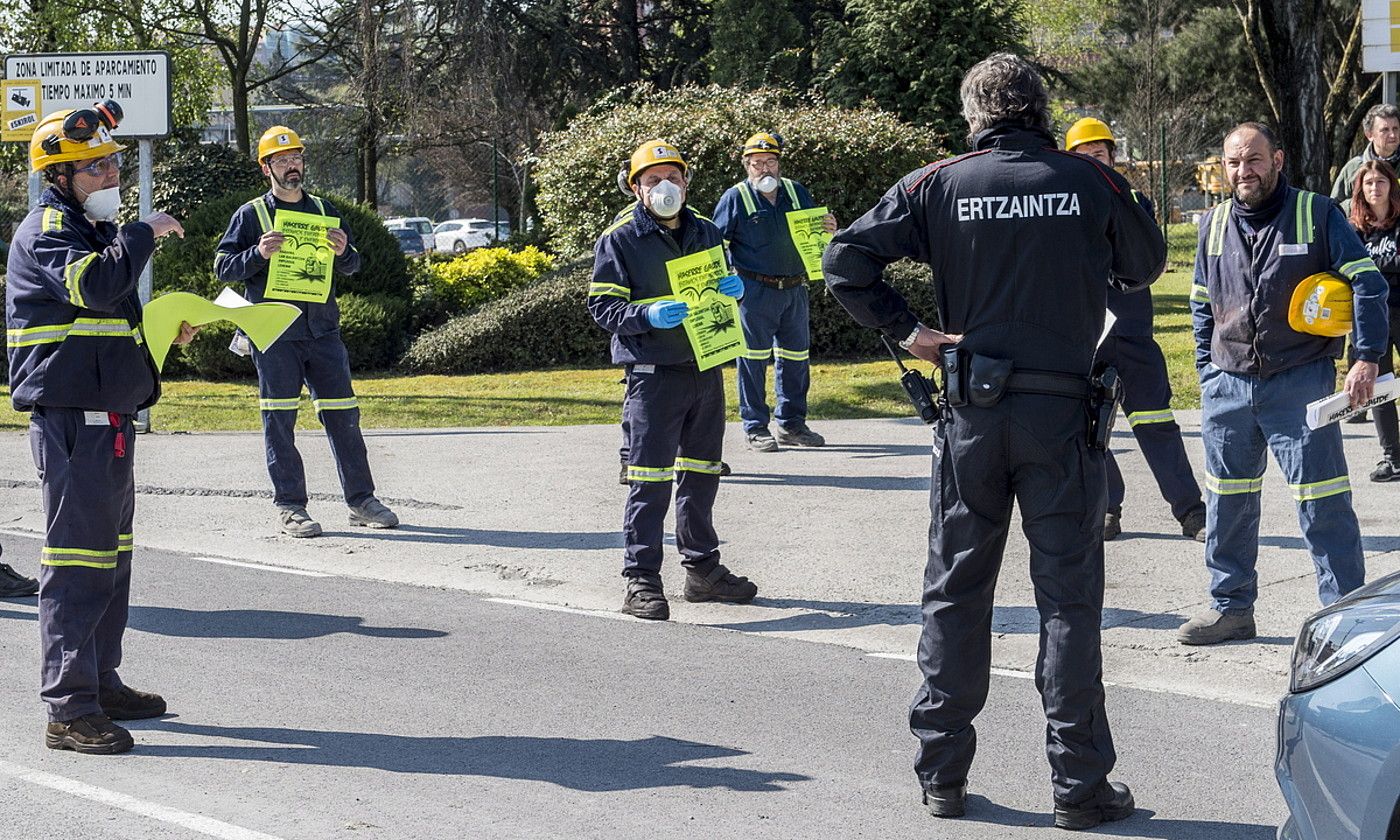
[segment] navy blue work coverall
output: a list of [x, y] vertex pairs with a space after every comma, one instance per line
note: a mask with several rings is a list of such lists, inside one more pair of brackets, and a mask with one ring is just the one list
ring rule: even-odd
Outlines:
[[[915, 770], [925, 787], [965, 782], [975, 749], [974, 720], [988, 696], [994, 590], [1015, 501], [1020, 507], [1041, 624], [1036, 679], [1048, 720], [1047, 749], [1056, 800], [1082, 802], [1105, 779], [1116, 759], [1105, 710], [1101, 670], [1100, 627], [1104, 586], [1102, 530], [1106, 504], [1102, 453], [1087, 446], [1085, 405], [1081, 399], [1012, 391], [991, 407], [948, 408], [935, 428], [928, 557], [918, 660], [924, 679], [910, 711], [911, 730], [921, 740]], [[1138, 206], [1121, 176], [1089, 158], [1057, 150], [1053, 137], [1041, 130], [1003, 122], [975, 136], [973, 152], [914, 171], [892, 187], [873, 209], [835, 236], [822, 264], [829, 288], [858, 322], [900, 340], [911, 334], [918, 321], [903, 298], [881, 278], [885, 265], [905, 257], [929, 263], [935, 280], [941, 331], [964, 335], [960, 347], [970, 352], [1013, 362], [1017, 367], [1087, 378], [1103, 324], [1108, 280], [1125, 289], [1143, 288], [1158, 277], [1165, 263], [1165, 244], [1153, 219]]]
[[[1116, 368], [1123, 382], [1123, 410], [1142, 453], [1173, 516], [1180, 522], [1205, 508], [1201, 493], [1186, 452], [1180, 428], [1170, 407], [1172, 394], [1164, 356], [1153, 335], [1154, 308], [1150, 289], [1127, 293], [1110, 287], [1106, 306], [1116, 319], [1098, 353], [1097, 360]], [[1105, 451], [1109, 512], [1120, 514], [1125, 496], [1125, 484], [1113, 452]], [[1134, 193], [1148, 215], [1154, 214], [1150, 201], [1139, 193]]]
[[[740, 315], [746, 343], [745, 353], [738, 358], [737, 373], [740, 412], [746, 434], [766, 428], [770, 417], [766, 396], [767, 365], [775, 357], [775, 418], [781, 427], [800, 428], [806, 421], [810, 373], [809, 295], [805, 266], [792, 240], [787, 221], [787, 212], [817, 206], [801, 183], [784, 178], [773, 203], [767, 200], [745, 180], [729, 188], [718, 201], [712, 218], [729, 245], [736, 272], [744, 279], [745, 292], [740, 302]], [[780, 289], [775, 281], [784, 281], [796, 284]]]
[[[348, 355], [339, 331], [339, 313], [334, 285], [325, 304], [288, 300], [304, 312], [266, 352], [254, 350], [253, 359], [257, 370], [268, 467], [277, 508], [305, 508], [308, 498], [303, 461], [295, 445], [294, 433], [302, 386], [305, 382], [317, 415], [327, 434], [347, 504], [357, 506], [374, 497], [374, 486], [360, 425], [360, 410], [352, 386]], [[304, 191], [301, 202], [290, 204], [277, 200], [271, 191], [239, 208], [215, 251], [215, 273], [222, 283], [242, 283], [251, 302], [264, 301], [269, 262], [257, 250], [258, 240], [274, 224], [277, 209], [341, 218], [334, 205]], [[362, 258], [350, 240], [344, 253], [335, 260], [334, 271], [339, 277], [356, 273]]]
[[612, 362], [624, 365], [628, 377], [623, 420], [627, 435], [629, 491], [624, 514], [624, 576], [659, 576], [663, 557], [664, 521], [675, 482], [676, 544], [687, 567], [719, 559], [718, 540], [711, 517], [721, 469], [724, 422], [724, 399], [721, 366], [699, 371], [683, 327], [656, 329], [647, 321], [648, 304], [672, 297], [666, 265], [671, 260], [723, 245], [716, 226], [687, 208], [680, 213], [681, 227], [675, 232], [661, 226], [641, 204], [607, 229], [598, 239], [587, 307], [597, 324], [612, 334]]
[[39, 618], [42, 653], [42, 697], [52, 722], [102, 713], [98, 691], [119, 691], [123, 685], [118, 673], [129, 606], [134, 508], [134, 414], [159, 399], [159, 375], [140, 333], [141, 305], [137, 291], [139, 275], [155, 248], [152, 227], [140, 221], [122, 226], [87, 220], [80, 205], [66, 193], [49, 187], [18, 228], [7, 260], [6, 317], [10, 381], [14, 408], [31, 413], [29, 440], [42, 487], [46, 526], [40, 573]]

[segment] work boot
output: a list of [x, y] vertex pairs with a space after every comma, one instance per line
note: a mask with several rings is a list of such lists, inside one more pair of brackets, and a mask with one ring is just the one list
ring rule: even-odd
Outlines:
[[84, 754], [116, 754], [131, 750], [134, 745], [132, 737], [127, 730], [113, 723], [106, 715], [91, 714], [69, 721], [47, 723], [45, 742], [49, 749], [73, 751]]
[[137, 720], [161, 717], [166, 714], [167, 708], [166, 702], [160, 695], [139, 691], [124, 686], [116, 691], [99, 691], [99, 702], [105, 715], [112, 720]]
[[952, 818], [964, 816], [966, 811], [967, 782], [928, 786], [924, 786], [922, 794], [923, 803], [931, 815], [940, 818]]
[[624, 463], [621, 466], [619, 478], [619, 484], [625, 486], [630, 485], [628, 470], [628, 464]]
[[757, 595], [757, 587], [745, 577], [734, 575], [722, 564], [715, 559], [694, 567], [688, 567], [686, 571], [686, 581], [684, 585], [684, 599], [689, 602], [719, 601], [729, 603], [748, 603]]
[[750, 447], [756, 451], [763, 452], [776, 452], [779, 448], [777, 441], [766, 427], [755, 430], [746, 434], [747, 441]]
[[399, 526], [399, 519], [391, 510], [375, 497], [370, 497], [367, 501], [357, 506], [350, 506], [349, 521], [351, 525], [363, 526], [375, 529], [390, 529]]
[[1103, 823], [1125, 819], [1133, 814], [1136, 805], [1130, 789], [1125, 784], [1104, 780], [1091, 796], [1078, 803], [1063, 803], [1056, 799], [1054, 806], [1054, 821], [1056, 827], [1071, 830], [1080, 830], [1094, 827]]
[[1178, 642], [1187, 645], [1210, 645], [1232, 640], [1245, 640], [1255, 638], [1256, 630], [1252, 607], [1239, 614], [1222, 613], [1213, 608], [1205, 609], [1180, 626], [1178, 633]]
[[627, 577], [624, 601], [621, 612], [643, 619], [663, 621], [669, 619], [669, 604], [664, 594], [659, 576], [638, 575]]
[[39, 587], [37, 580], [23, 576], [6, 563], [0, 563], [0, 598], [15, 598], [31, 596], [37, 594]]
[[1112, 512], [1108, 512], [1105, 516], [1103, 538], [1106, 541], [1110, 541], [1116, 538], [1122, 533], [1121, 522], [1121, 514]]
[[1388, 459], [1383, 459], [1378, 462], [1376, 467], [1370, 472], [1369, 477], [1370, 481], [1375, 482], [1385, 482], [1394, 481], [1400, 478], [1400, 465]]
[[729, 476], [732, 472], [730, 467], [727, 462], [721, 461], [720, 468], [720, 476]]
[[779, 443], [783, 445], [805, 447], [819, 447], [824, 446], [825, 442], [824, 438], [810, 429], [804, 421], [788, 426], [780, 426], [777, 439]]
[[1364, 424], [1370, 422], [1368, 416], [1368, 412], [1363, 410], [1355, 413], [1350, 416], [1343, 421], [1348, 424]]
[[1206, 512], [1203, 508], [1190, 512], [1180, 520], [1183, 535], [1192, 538], [1198, 542], [1206, 542]]
[[308, 538], [320, 536], [322, 532], [321, 525], [311, 518], [304, 507], [278, 509], [282, 533], [298, 538]]

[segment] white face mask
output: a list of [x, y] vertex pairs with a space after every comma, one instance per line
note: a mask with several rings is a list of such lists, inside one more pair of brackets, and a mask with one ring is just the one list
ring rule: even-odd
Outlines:
[[90, 193], [83, 203], [84, 212], [90, 218], [96, 221], [111, 221], [115, 219], [122, 204], [119, 186], [98, 190]]
[[647, 190], [647, 205], [652, 213], [663, 219], [669, 219], [675, 217], [680, 211], [684, 203], [684, 194], [682, 189], [671, 181], [662, 181]]
[[755, 188], [760, 192], [765, 194], [773, 192], [779, 187], [779, 180], [771, 174], [765, 174], [756, 181], [754, 183]]

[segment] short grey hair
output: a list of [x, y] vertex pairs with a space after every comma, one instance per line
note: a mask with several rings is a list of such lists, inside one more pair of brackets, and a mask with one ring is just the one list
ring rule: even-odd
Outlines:
[[1369, 135], [1372, 130], [1377, 119], [1394, 119], [1400, 122], [1400, 108], [1393, 104], [1383, 103], [1374, 106], [1367, 111], [1363, 120], [1363, 133]]
[[999, 122], [1019, 122], [1030, 128], [1040, 128], [1048, 133], [1050, 129], [1048, 94], [1040, 74], [1030, 62], [1012, 53], [996, 53], [976, 64], [966, 74], [961, 84], [960, 93], [964, 117], [968, 123], [970, 138]]

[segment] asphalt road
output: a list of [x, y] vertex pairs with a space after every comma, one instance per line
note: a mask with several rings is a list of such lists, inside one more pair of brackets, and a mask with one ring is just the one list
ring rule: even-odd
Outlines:
[[[934, 821], [920, 807], [904, 710], [918, 679], [913, 663], [842, 646], [682, 623], [648, 624], [604, 612], [570, 611], [483, 598], [463, 591], [206, 562], [191, 554], [139, 549], [124, 677], [129, 684], [165, 694], [173, 715], [132, 725], [138, 748], [123, 757], [87, 757], [43, 748], [35, 599], [0, 603], [0, 840], [222, 838], [241, 840], [348, 838], [1054, 838], [1040, 704], [1028, 679], [999, 674], [982, 718], [968, 817]], [[1120, 759], [1116, 777], [1133, 785], [1141, 811], [1101, 833], [1122, 837], [1269, 840], [1284, 811], [1271, 772], [1274, 714], [1269, 708], [1114, 686], [1108, 698]], [[4, 535], [7, 559], [38, 556], [37, 540]]]

